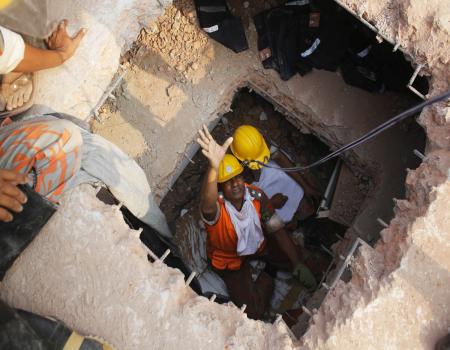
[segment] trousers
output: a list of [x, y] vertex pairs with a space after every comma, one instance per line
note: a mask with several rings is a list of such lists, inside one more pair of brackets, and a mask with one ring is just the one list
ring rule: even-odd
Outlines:
[[274, 288], [274, 282], [272, 277], [264, 271], [260, 273], [257, 279], [253, 282], [252, 275], [252, 268], [250, 264], [250, 260], [261, 260], [274, 267], [287, 270], [292, 269], [290, 261], [278, 245], [275, 238], [272, 236], [266, 236], [267, 243], [265, 248], [260, 254], [248, 256], [239, 270], [222, 270], [214, 269], [224, 281], [227, 287], [231, 300], [236, 306], [240, 307], [245, 304], [247, 316], [253, 319], [261, 319], [269, 305]]
[[79, 128], [74, 124], [65, 120], [49, 119], [42, 116], [24, 121], [14, 122], [8, 125], [0, 127], [0, 168], [14, 170], [23, 174], [29, 174], [31, 184], [35, 191], [54, 202], [58, 202], [61, 195], [70, 185], [71, 181], [81, 166], [81, 156], [82, 138]]

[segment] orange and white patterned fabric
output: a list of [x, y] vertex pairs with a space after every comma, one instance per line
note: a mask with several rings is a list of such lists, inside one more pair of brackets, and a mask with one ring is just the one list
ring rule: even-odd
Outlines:
[[0, 128], [0, 168], [15, 170], [24, 174], [35, 173], [34, 189], [51, 201], [58, 202], [59, 198], [80, 168], [81, 164], [81, 151], [82, 139], [79, 128], [71, 122], [64, 120], [50, 120], [38, 117], [24, 122], [16, 122]]

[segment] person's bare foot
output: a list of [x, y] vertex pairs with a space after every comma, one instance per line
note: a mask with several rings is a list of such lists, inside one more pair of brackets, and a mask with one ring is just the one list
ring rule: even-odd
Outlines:
[[11, 111], [17, 108], [21, 107], [29, 101], [33, 92], [32, 73], [16, 73], [12, 72], [3, 76], [0, 91], [0, 111]]

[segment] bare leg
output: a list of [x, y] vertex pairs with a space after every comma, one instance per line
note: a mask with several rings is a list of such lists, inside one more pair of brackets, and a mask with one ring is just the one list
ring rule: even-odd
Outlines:
[[271, 277], [263, 272], [259, 275], [258, 279], [253, 283], [251, 269], [249, 262], [245, 262], [239, 270], [216, 270], [224, 281], [226, 285], [232, 301], [236, 306], [240, 307], [244, 304], [247, 304], [246, 312], [249, 318], [256, 319], [261, 319], [269, 304], [274, 288], [274, 283]]

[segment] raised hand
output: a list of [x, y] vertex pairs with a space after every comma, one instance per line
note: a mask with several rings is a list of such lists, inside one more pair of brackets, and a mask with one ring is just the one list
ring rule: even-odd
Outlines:
[[26, 176], [11, 170], [0, 169], [0, 221], [8, 222], [13, 220], [13, 216], [10, 212], [21, 212], [23, 209], [22, 205], [26, 203], [27, 199], [25, 195], [21, 192], [17, 186], [19, 184], [27, 184], [27, 178]]
[[60, 53], [62, 60], [65, 61], [67, 60], [74, 54], [86, 32], [85, 28], [80, 29], [74, 37], [69, 36], [66, 29], [68, 22], [67, 20], [62, 20], [54, 32], [50, 36], [47, 40], [47, 44], [50, 50], [54, 50]]
[[229, 137], [221, 147], [214, 139], [205, 125], [203, 125], [203, 128], [199, 130], [200, 137], [196, 139], [202, 148], [202, 152], [209, 161], [211, 167], [218, 170], [219, 165], [225, 154], [228, 148], [232, 144], [233, 138]]

